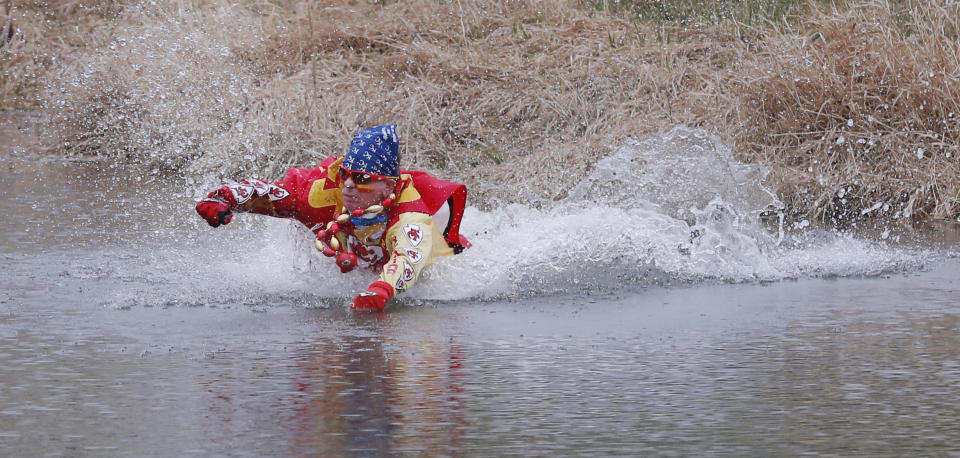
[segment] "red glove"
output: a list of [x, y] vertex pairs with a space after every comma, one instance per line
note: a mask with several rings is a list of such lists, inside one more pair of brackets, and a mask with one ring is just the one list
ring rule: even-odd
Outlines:
[[389, 284], [383, 281], [376, 281], [369, 286], [367, 290], [357, 295], [354, 300], [351, 306], [351, 310], [360, 310], [383, 311], [387, 303], [394, 295], [394, 288]]
[[197, 213], [213, 227], [217, 227], [222, 224], [228, 224], [232, 218], [232, 211], [237, 207], [237, 203], [230, 188], [225, 186], [209, 193], [207, 197], [197, 204], [196, 209]]

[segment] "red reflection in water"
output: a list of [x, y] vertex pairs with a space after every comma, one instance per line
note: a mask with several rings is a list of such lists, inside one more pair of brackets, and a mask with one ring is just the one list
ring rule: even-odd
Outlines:
[[461, 369], [463, 365], [461, 350], [451, 341], [439, 342], [428, 336], [405, 335], [402, 340], [385, 335], [391, 328], [388, 314], [368, 314], [357, 318], [358, 323], [371, 324], [376, 331], [373, 335], [347, 336], [336, 339], [321, 339], [292, 356], [298, 368], [295, 382], [298, 392], [290, 422], [294, 434], [288, 452], [295, 455], [332, 453], [345, 450], [371, 452], [376, 454], [417, 452], [430, 454], [459, 455], [463, 450], [461, 439], [466, 427], [463, 411]]

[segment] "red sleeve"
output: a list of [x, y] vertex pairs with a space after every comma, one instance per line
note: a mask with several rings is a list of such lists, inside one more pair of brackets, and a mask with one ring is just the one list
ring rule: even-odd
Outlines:
[[271, 183], [253, 179], [230, 187], [237, 201], [239, 211], [298, 220], [312, 230], [319, 225], [324, 225], [335, 216], [336, 206], [312, 206], [310, 202], [311, 189], [317, 186], [323, 189], [336, 189], [338, 183], [334, 180], [328, 180], [328, 166], [339, 158], [328, 158], [315, 168], [289, 168], [283, 180]]
[[303, 169], [290, 169], [283, 181], [270, 183], [257, 179], [247, 180], [240, 184], [229, 186], [238, 204], [237, 211], [287, 218], [296, 216], [297, 201], [300, 197], [299, 189], [303, 187], [302, 180], [298, 179], [302, 175], [296, 172]]

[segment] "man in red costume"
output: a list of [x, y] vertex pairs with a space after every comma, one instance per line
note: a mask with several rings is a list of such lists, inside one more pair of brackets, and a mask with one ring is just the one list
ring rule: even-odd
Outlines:
[[[253, 180], [222, 187], [209, 193], [196, 207], [197, 211], [213, 228], [230, 222], [234, 212], [246, 212], [295, 219], [310, 228], [317, 236], [317, 248], [334, 259], [344, 274], [362, 263], [380, 277], [354, 298], [351, 309], [383, 310], [390, 299], [413, 285], [422, 270], [440, 256], [455, 254], [470, 246], [466, 238], [458, 233], [466, 201], [465, 185], [439, 180], [423, 172], [400, 170], [398, 142], [395, 125], [383, 125], [357, 132], [345, 156], [328, 158], [315, 168], [290, 168], [283, 180], [275, 183]], [[449, 213], [441, 229], [433, 216], [446, 207]]]

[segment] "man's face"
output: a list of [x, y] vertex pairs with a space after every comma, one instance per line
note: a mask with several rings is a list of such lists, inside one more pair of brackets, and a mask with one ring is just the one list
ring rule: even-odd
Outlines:
[[397, 181], [390, 179], [377, 179], [365, 174], [356, 172], [350, 173], [344, 169], [341, 169], [341, 174], [343, 179], [341, 188], [344, 204], [347, 210], [351, 211], [358, 208], [365, 209], [372, 205], [379, 204], [393, 192]]

